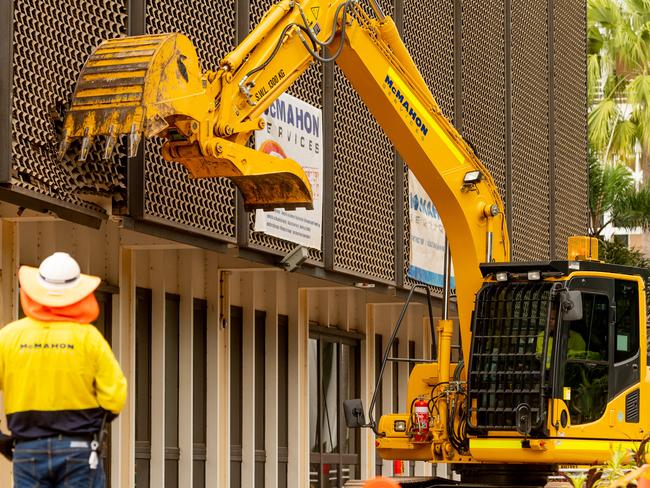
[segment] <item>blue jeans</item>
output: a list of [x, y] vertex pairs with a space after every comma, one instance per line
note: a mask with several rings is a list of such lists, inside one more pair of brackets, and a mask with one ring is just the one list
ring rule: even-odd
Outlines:
[[90, 469], [89, 458], [91, 453], [90, 442], [70, 437], [60, 436], [50, 438], [18, 442], [15, 448], [13, 462], [14, 488], [105, 488], [105, 475], [100, 461], [96, 469]]

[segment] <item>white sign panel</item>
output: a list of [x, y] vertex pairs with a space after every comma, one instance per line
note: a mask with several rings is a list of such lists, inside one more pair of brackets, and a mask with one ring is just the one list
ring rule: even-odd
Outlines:
[[[414, 279], [430, 285], [444, 287], [444, 261], [445, 233], [443, 225], [438, 213], [430, 198], [414, 175], [409, 170], [409, 205], [410, 227], [410, 262], [407, 275]], [[451, 287], [456, 288], [452, 270]]]
[[294, 159], [302, 166], [311, 184], [313, 193], [313, 210], [300, 209], [289, 211], [278, 209], [268, 212], [257, 210], [254, 230], [311, 248], [321, 250], [322, 218], [322, 184], [323, 174], [322, 111], [307, 103], [288, 94], [283, 94], [268, 108], [263, 116], [266, 122], [266, 128], [255, 133], [255, 145], [256, 149], [277, 157]]

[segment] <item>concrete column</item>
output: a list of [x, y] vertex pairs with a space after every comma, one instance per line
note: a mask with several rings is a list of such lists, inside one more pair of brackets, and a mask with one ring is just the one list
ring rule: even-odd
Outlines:
[[[361, 343], [360, 377], [361, 379], [361, 398], [366, 409], [370, 408], [370, 404], [374, 390], [375, 376], [374, 365], [375, 357], [374, 346], [375, 324], [375, 314], [376, 308], [374, 304], [366, 304], [365, 335], [365, 339]], [[361, 429], [360, 442], [361, 464], [360, 468], [361, 479], [368, 479], [375, 476], [375, 456], [374, 433], [369, 429]]]
[[289, 438], [288, 477], [290, 488], [301, 488], [309, 485], [309, 406], [308, 399], [309, 385], [308, 356], [307, 352], [309, 324], [309, 305], [307, 289], [297, 289], [297, 279], [293, 276], [287, 291], [290, 295], [289, 304], [289, 387], [288, 391], [289, 401]]

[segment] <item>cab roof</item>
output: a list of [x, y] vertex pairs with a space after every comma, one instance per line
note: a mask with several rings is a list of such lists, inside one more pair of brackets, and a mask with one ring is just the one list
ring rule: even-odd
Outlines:
[[623, 274], [632, 276], [636, 275], [641, 277], [647, 282], [650, 278], [650, 269], [621, 265], [604, 263], [595, 261], [579, 261], [556, 260], [552, 261], [526, 262], [494, 263], [483, 263], [479, 266], [483, 277], [500, 272], [517, 273], [526, 273], [529, 271], [539, 271], [543, 273], [555, 273], [559, 276], [566, 276], [576, 271], [592, 271]]

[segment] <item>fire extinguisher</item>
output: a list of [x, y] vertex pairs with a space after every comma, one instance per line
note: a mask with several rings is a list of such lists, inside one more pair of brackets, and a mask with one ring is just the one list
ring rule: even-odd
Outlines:
[[414, 402], [413, 411], [414, 415], [413, 422], [413, 442], [427, 442], [429, 439], [429, 428], [430, 414], [427, 401], [421, 396]]

